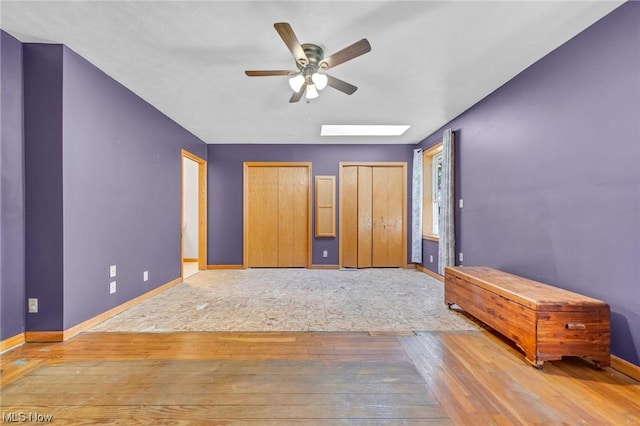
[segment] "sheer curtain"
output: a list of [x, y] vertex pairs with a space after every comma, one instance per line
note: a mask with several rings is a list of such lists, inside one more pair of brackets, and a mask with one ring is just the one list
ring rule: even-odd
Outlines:
[[446, 129], [443, 134], [442, 159], [442, 171], [439, 210], [439, 253], [438, 271], [440, 275], [444, 275], [444, 267], [455, 265], [455, 240], [454, 217], [455, 208], [454, 189], [454, 136], [451, 129]]
[[422, 264], [422, 230], [423, 186], [423, 180], [422, 149], [414, 149], [412, 180], [412, 231], [411, 236], [412, 240], [411, 253], [411, 262]]

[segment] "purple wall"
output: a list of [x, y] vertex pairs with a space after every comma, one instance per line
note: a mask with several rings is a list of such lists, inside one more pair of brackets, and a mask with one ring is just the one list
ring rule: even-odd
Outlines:
[[0, 202], [0, 341], [24, 332], [25, 326], [25, 273], [24, 172], [23, 95], [22, 60], [22, 44], [4, 31], [0, 31], [0, 86], [2, 87], [0, 103], [0, 169], [1, 173]]
[[[205, 159], [207, 145], [71, 50], [65, 47], [64, 52], [63, 136], [64, 240], [65, 269], [64, 322], [65, 329], [181, 276], [180, 236], [181, 232], [181, 149], [185, 149]], [[111, 296], [108, 292], [108, 267], [113, 264], [117, 265], [117, 292]], [[149, 270], [149, 281], [143, 283], [144, 270]]]
[[39, 313], [26, 315], [26, 331], [62, 330], [63, 235], [62, 222], [63, 215], [62, 194], [62, 45], [24, 44], [23, 51], [25, 164], [26, 282], [26, 298], [39, 298]]
[[[438, 242], [433, 241], [424, 239], [422, 241], [422, 260], [423, 258], [422, 266], [429, 270], [433, 272], [438, 273], [439, 248]], [[430, 262], [430, 255], [433, 258], [433, 262]]]
[[[208, 145], [208, 264], [242, 264], [243, 213], [243, 161], [268, 162], [290, 162], [299, 161], [312, 162], [313, 179], [318, 175], [335, 175], [337, 179], [337, 191], [339, 184], [339, 162], [370, 161], [407, 162], [408, 186], [411, 181], [412, 146], [400, 145]], [[338, 265], [338, 242], [337, 238], [314, 238], [312, 246], [312, 264]], [[407, 212], [410, 212], [411, 195], [409, 188]], [[322, 258], [323, 249], [328, 251], [328, 258]], [[338, 215], [335, 221], [338, 227]]]
[[[36, 246], [42, 251], [28, 254], [28, 270], [32, 271], [26, 285], [28, 296], [40, 298], [40, 314], [30, 314], [27, 331], [67, 329], [180, 276], [180, 234], [181, 226], [180, 203], [181, 148], [186, 149], [206, 159], [206, 145], [124, 87], [69, 49], [59, 45], [25, 44], [25, 69], [27, 133], [27, 176], [38, 180], [38, 185], [27, 186], [27, 199], [38, 205], [54, 199], [48, 212], [27, 209], [28, 230], [35, 241], [51, 240], [51, 247]], [[117, 265], [117, 293], [109, 295], [109, 265]], [[55, 170], [55, 177], [47, 177], [41, 167]], [[144, 270], [149, 270], [149, 281], [142, 282]], [[31, 267], [47, 261], [47, 269]], [[47, 272], [51, 269], [57, 272], [53, 276]], [[52, 55], [56, 61], [47, 60]]]
[[[445, 126], [456, 131], [457, 167], [457, 198], [464, 198], [464, 210], [457, 210], [458, 251], [464, 253], [464, 265], [487, 265], [607, 301], [612, 309], [612, 353], [635, 364], [640, 364], [640, 163], [640, 3], [629, 2], [533, 65], [481, 102]], [[425, 147], [442, 138], [440, 129], [420, 144]]]

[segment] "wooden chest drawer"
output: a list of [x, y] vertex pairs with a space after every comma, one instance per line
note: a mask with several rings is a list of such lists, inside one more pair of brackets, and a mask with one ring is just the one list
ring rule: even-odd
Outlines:
[[608, 366], [610, 362], [610, 310], [608, 305], [602, 301], [489, 268], [475, 267], [450, 267], [445, 269], [445, 303], [449, 305], [456, 304], [475, 317], [516, 343], [524, 352], [527, 360], [533, 365], [541, 367], [545, 361], [559, 360], [564, 356], [577, 356], [590, 357], [598, 366]]

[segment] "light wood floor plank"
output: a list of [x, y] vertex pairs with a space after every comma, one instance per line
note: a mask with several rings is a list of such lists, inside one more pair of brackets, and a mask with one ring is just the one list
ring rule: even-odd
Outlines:
[[585, 361], [573, 358], [546, 363], [543, 371], [531, 367], [517, 349], [487, 331], [468, 332], [423, 332], [416, 335], [371, 335], [364, 333], [86, 333], [62, 343], [28, 344], [2, 355], [1, 412], [32, 412], [54, 415], [55, 424], [256, 424], [265, 425], [310, 424], [418, 424], [501, 425], [524, 424], [640, 424], [640, 383], [609, 368], [598, 370]]
[[525, 362], [521, 353], [497, 337], [487, 332], [472, 333], [424, 333], [416, 339], [402, 338], [402, 344], [455, 424], [585, 424], [640, 424], [640, 384], [633, 380], [609, 368], [598, 370], [592, 365], [580, 359], [568, 358], [562, 361], [546, 363], [543, 371], [533, 368]]

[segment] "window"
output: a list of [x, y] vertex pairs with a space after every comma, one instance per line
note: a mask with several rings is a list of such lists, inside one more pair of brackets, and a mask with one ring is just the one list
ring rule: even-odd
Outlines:
[[432, 230], [432, 235], [439, 235], [439, 209], [441, 188], [442, 168], [442, 153], [441, 151], [432, 157], [432, 209], [433, 213]]
[[438, 227], [439, 205], [442, 171], [442, 143], [438, 143], [423, 152], [423, 218], [422, 222], [423, 226], [423, 238], [438, 241]]

